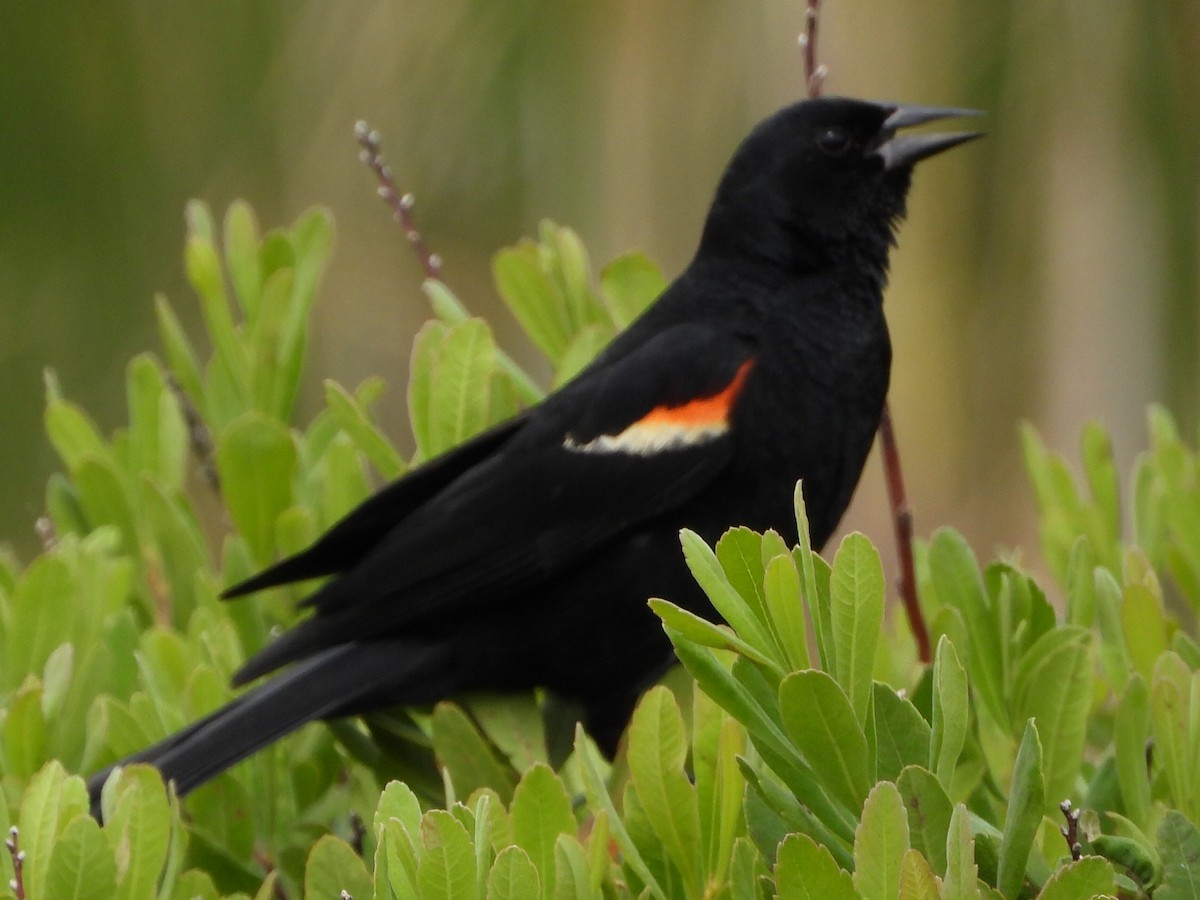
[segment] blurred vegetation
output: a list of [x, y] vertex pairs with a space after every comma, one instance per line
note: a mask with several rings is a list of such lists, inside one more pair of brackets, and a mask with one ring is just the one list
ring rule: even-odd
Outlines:
[[[316, 371], [350, 384], [383, 372], [394, 386], [378, 406], [385, 431], [403, 444], [404, 356], [424, 314], [417, 269], [373, 194], [371, 176], [357, 163], [350, 129], [360, 116], [378, 128], [402, 184], [417, 194], [419, 220], [446, 263], [450, 285], [483, 300], [490, 296], [489, 255], [548, 216], [575, 226], [599, 259], [639, 246], [675, 273], [691, 252], [714, 181], [734, 145], [755, 120], [800, 94], [799, 0], [575, 4], [457, 0], [436, 4], [366, 0], [349, 8], [308, 0], [173, 4], [0, 3], [0, 434], [0, 535], [29, 557], [53, 459], [40, 434], [42, 368], [54, 366], [65, 389], [110, 428], [120, 420], [124, 361], [152, 341], [154, 292], [178, 296], [185, 286], [178, 255], [185, 199], [199, 195], [218, 207], [245, 196], [267, 221], [289, 221], [314, 202], [335, 211], [340, 237], [312, 347]], [[1151, 399], [1164, 401], [1190, 434], [1198, 422], [1200, 253], [1200, 4], [1193, 0], [1133, 3], [918, 0], [907, 4], [826, 0], [821, 55], [831, 69], [830, 92], [985, 108], [989, 138], [920, 172], [887, 301], [897, 347], [893, 401], [920, 532], [953, 521], [978, 545], [1028, 543], [1034, 524], [1029, 494], [1011, 489], [1021, 475], [1015, 423], [1030, 418], [1053, 448], [1070, 445], [1085, 419], [1100, 418], [1112, 430], [1118, 462], [1127, 465], [1140, 442], [1142, 410]], [[877, 467], [873, 465], [847, 524], [882, 536], [888, 527]], [[535, 356], [510, 318], [481, 304], [503, 342], [536, 369]], [[321, 402], [316, 380], [302, 385], [301, 408], [311, 413]]]

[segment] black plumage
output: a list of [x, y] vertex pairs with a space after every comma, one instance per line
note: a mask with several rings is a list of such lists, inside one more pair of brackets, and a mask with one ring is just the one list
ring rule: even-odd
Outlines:
[[[660, 595], [710, 619], [717, 615], [686, 571], [677, 532], [687, 526], [711, 542], [733, 524], [774, 530], [795, 541], [792, 488], [802, 478], [815, 547], [827, 541], [850, 500], [875, 433], [888, 385], [891, 351], [881, 303], [890, 251], [915, 162], [976, 136], [970, 133], [904, 137], [896, 129], [965, 112], [831, 98], [795, 103], [761, 123], [737, 150], [719, 185], [694, 259], [646, 313], [615, 339], [582, 374], [537, 406], [412, 472], [361, 505], [306, 551], [227, 591], [227, 598], [317, 575], [335, 575], [305, 602], [314, 613], [247, 662], [234, 679], [239, 685], [288, 666], [222, 709], [132, 758], [153, 762], [184, 793], [303, 723], [401, 704], [428, 703], [463, 691], [546, 688], [583, 705], [587, 729], [607, 753], [613, 753], [637, 697], [671, 663], [671, 648], [645, 600]], [[106, 772], [90, 782], [95, 798]]]

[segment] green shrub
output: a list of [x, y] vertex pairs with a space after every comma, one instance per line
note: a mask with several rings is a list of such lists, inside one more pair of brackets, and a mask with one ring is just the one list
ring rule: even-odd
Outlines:
[[[1086, 492], [1029, 429], [1023, 443], [1040, 507], [1043, 550], [1057, 584], [1048, 592], [1010, 561], [980, 566], [961, 535], [945, 528], [917, 549], [922, 603], [938, 644], [932, 667], [915, 665], [904, 621], [883, 624], [886, 588], [877, 552], [863, 535], [847, 536], [830, 562], [777, 536], [734, 527], [713, 549], [684, 532], [681, 552], [729, 626], [713, 626], [662, 600], [652, 601], [691, 680], [677, 672], [641, 700], [629, 731], [627, 753], [611, 768], [548, 697], [468, 697], [433, 708], [306, 728], [177, 802], [151, 768], [130, 765], [105, 790], [106, 825], [92, 821], [82, 774], [152, 742], [229, 699], [228, 677], [242, 659], [290, 621], [305, 587], [274, 590], [251, 602], [220, 603], [218, 589], [303, 546], [373, 489], [541, 397], [540, 390], [442, 283], [424, 285], [436, 315], [415, 337], [408, 399], [416, 456], [405, 460], [370, 413], [384, 382], [325, 386], [325, 407], [302, 428], [293, 421], [314, 297], [333, 236], [328, 215], [318, 210], [262, 237], [244, 204], [230, 208], [220, 237], [206, 208], [192, 204], [186, 260], [213, 349], [204, 362], [165, 299], [157, 307], [166, 361], [139, 355], [127, 369], [129, 425], [107, 439], [48, 374], [46, 429], [65, 469], [47, 486], [47, 549], [27, 567], [0, 555], [0, 826], [16, 826], [26, 898], [352, 897], [356, 898], [705, 897], [718, 898], [1194, 896], [1200, 869], [1200, 649], [1190, 635], [1200, 603], [1200, 463], [1163, 410], [1150, 412], [1151, 449], [1136, 462], [1124, 541], [1119, 486], [1105, 432], [1091, 426], [1082, 440]], [[538, 238], [497, 254], [498, 292], [553, 366], [555, 386], [570, 378], [664, 286], [660, 270], [637, 253], [610, 262], [595, 279], [574, 233], [546, 223]], [[15, 897], [13, 856], [0, 855], [0, 897]]]

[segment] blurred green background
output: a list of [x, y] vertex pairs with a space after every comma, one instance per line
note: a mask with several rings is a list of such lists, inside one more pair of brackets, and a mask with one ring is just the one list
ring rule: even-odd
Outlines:
[[[189, 197], [203, 198], [219, 213], [237, 196], [251, 201], [265, 227], [286, 222], [313, 203], [330, 207], [339, 226], [335, 258], [320, 298], [305, 416], [317, 408], [322, 376], [351, 384], [374, 372], [389, 378], [384, 424], [404, 444], [404, 382], [412, 336], [427, 313], [415, 264], [356, 157], [352, 123], [363, 117], [377, 128], [402, 186], [417, 194], [417, 218], [445, 262], [447, 281], [471, 307], [493, 318], [501, 340], [520, 358], [532, 355], [490, 288], [489, 255], [549, 217], [578, 229], [598, 263], [627, 248], [645, 248], [672, 276], [687, 262], [715, 181], [733, 147], [755, 121], [801, 93], [801, 0], [613, 0], [594, 2], [360, 0], [350, 3], [216, 0], [202, 4], [10, 1], [0, 5], [0, 536], [29, 558], [46, 478], [57, 466], [41, 427], [43, 367], [57, 369], [65, 392], [110, 429], [124, 421], [123, 368], [131, 354], [156, 345], [152, 298], [160, 290], [199, 326], [182, 274], [183, 207]], [[892, 398], [919, 533], [953, 523], [984, 553], [996, 546], [1034, 548], [1033, 499], [1021, 470], [1016, 424], [1031, 419], [1055, 449], [1073, 454], [1081, 423], [1096, 417], [1113, 430], [1122, 472], [1144, 442], [1144, 407], [1165, 401], [1189, 431], [1197, 426], [1200, 374], [1200, 2], [1088, 0], [825, 0], [820, 43], [832, 93], [986, 109], [988, 138], [920, 168], [887, 302], [896, 348]], [[890, 554], [890, 528], [878, 465], [873, 461], [845, 526], [865, 530]]]

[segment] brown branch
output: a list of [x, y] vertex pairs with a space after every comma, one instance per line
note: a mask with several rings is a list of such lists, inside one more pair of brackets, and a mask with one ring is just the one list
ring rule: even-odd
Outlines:
[[1082, 847], [1078, 835], [1078, 826], [1081, 810], [1072, 808], [1071, 800], [1064, 800], [1060, 805], [1060, 809], [1066, 821], [1066, 825], [1059, 828], [1060, 832], [1066, 842], [1073, 861], [1079, 861], [1082, 857]]
[[906, 492], [889, 403], [885, 400], [879, 427], [879, 435], [886, 481], [892, 507], [895, 536], [901, 572], [899, 586], [901, 596], [917, 648], [920, 661], [927, 664], [932, 661], [930, 638], [917, 595], [913, 549], [913, 516], [907, 501]]
[[395, 222], [399, 224], [423, 268], [427, 278], [442, 281], [442, 263], [440, 257], [429, 250], [413, 218], [414, 196], [410, 193], [402, 193], [382, 155], [380, 132], [370, 128], [366, 122], [361, 120], [355, 124], [355, 139], [362, 148], [360, 158], [375, 174], [379, 182], [377, 193], [391, 208]]

